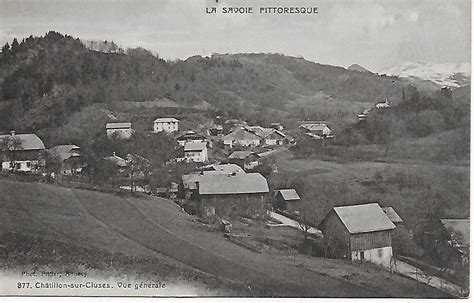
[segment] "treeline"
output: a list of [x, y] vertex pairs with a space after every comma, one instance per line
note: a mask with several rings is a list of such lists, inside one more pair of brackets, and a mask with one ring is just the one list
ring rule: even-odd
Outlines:
[[89, 105], [97, 103], [105, 104], [120, 101], [149, 101], [158, 98], [168, 97], [185, 106], [191, 106], [205, 102], [211, 104], [216, 110], [224, 110], [232, 116], [264, 124], [270, 114], [272, 119], [300, 118], [297, 113], [289, 113], [285, 106], [298, 96], [311, 96], [322, 90], [342, 102], [379, 102], [385, 96], [396, 98], [407, 84], [400, 80], [369, 73], [360, 73], [336, 67], [320, 65], [300, 59], [276, 54], [264, 54], [218, 55], [210, 57], [195, 56], [183, 61], [167, 62], [143, 48], [129, 49], [124, 52], [104, 53], [88, 49], [78, 39], [55, 32], [49, 32], [43, 37], [29, 37], [19, 42], [15, 39], [11, 44], [3, 45], [0, 57], [0, 130], [16, 129], [22, 131], [31, 131], [48, 128], [54, 129], [64, 124], [71, 115]]

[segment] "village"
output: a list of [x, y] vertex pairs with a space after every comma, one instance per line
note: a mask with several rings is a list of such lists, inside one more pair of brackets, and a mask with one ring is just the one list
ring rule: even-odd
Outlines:
[[[380, 201], [367, 201], [361, 204], [333, 207], [320, 222], [309, 222], [302, 208], [300, 194], [296, 188], [271, 188], [267, 179], [270, 175], [279, 173], [279, 169], [273, 158], [277, 154], [289, 150], [297, 144], [293, 136], [295, 134], [322, 144], [327, 140], [333, 140], [335, 135], [325, 121], [301, 121], [297, 129], [285, 130], [281, 123], [275, 122], [265, 126], [251, 125], [240, 119], [223, 119], [219, 116], [214, 119], [214, 125], [206, 129], [181, 129], [178, 117], [159, 117], [149, 123], [149, 129], [141, 135], [149, 136], [161, 135], [174, 142], [173, 156], [165, 163], [171, 167], [179, 166], [181, 170], [168, 173], [178, 174], [179, 180], [169, 180], [158, 184], [149, 181], [148, 175], [152, 160], [136, 153], [121, 154], [115, 151], [104, 157], [93, 167], [83, 155], [79, 146], [72, 143], [47, 147], [35, 133], [18, 134], [13, 131], [0, 137], [3, 175], [36, 176], [36, 180], [63, 186], [71, 186], [100, 191], [136, 195], [150, 195], [171, 200], [184, 212], [195, 217], [195, 221], [223, 234], [230, 242], [256, 252], [268, 249], [280, 255], [292, 251], [317, 257], [342, 259], [365, 264], [373, 264], [391, 272], [396, 272], [457, 295], [464, 291], [457, 285], [439, 278], [433, 279], [437, 272], [443, 271], [409, 257], [395, 254], [399, 250], [393, 242], [394, 237], [408, 237], [409, 241], [414, 241], [414, 232], [404, 221], [393, 207]], [[443, 253], [449, 256], [452, 270], [468, 262], [469, 246], [469, 219], [445, 219], [437, 221], [436, 230], [416, 239], [429, 244], [442, 240], [445, 244]], [[104, 124], [103, 134], [115, 143], [130, 141], [137, 134], [132, 121], [109, 121]], [[100, 184], [86, 185], [94, 182], [90, 175], [97, 172], [99, 166], [104, 170]], [[424, 280], [413, 274], [413, 268], [430, 272], [433, 276]], [[358, 116], [359, 123], [363, 123], [372, 109], [368, 109]], [[382, 110], [390, 106], [387, 100], [374, 106], [375, 110]]]

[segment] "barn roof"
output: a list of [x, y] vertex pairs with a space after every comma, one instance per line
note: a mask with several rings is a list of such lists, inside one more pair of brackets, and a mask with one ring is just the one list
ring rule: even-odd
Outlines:
[[5, 138], [10, 138], [19, 140], [21, 142], [22, 150], [40, 150], [45, 149], [45, 147], [43, 141], [35, 134], [17, 134], [13, 135], [10, 134], [6, 135], [0, 135], [0, 140], [2, 140]]
[[222, 174], [210, 174], [204, 175], [199, 178], [199, 195], [210, 195], [215, 194], [219, 195], [232, 194], [241, 194], [264, 193], [268, 193], [269, 191], [267, 180], [259, 173], [254, 173], [246, 174], [239, 173], [235, 174], [226, 175]]
[[239, 129], [223, 137], [222, 140], [226, 141], [227, 140], [237, 141], [246, 140], [250, 141], [253, 140], [260, 140], [260, 137], [244, 129]]
[[398, 214], [392, 207], [384, 207], [383, 210], [385, 213], [393, 223], [403, 223], [403, 220]]
[[131, 128], [132, 123], [130, 122], [108, 122], [110, 123], [106, 123], [106, 128], [109, 129], [116, 129]]
[[127, 161], [124, 159], [114, 154], [111, 156], [110, 156], [103, 158], [105, 160], [115, 164], [120, 167], [124, 167], [127, 166]]
[[360, 233], [388, 230], [394, 229], [396, 227], [384, 212], [378, 203], [368, 203], [370, 204], [354, 205], [350, 206], [334, 207], [333, 210], [343, 223], [346, 228], [351, 234]]
[[298, 194], [295, 189], [281, 189], [276, 191], [279, 192], [284, 200], [288, 201], [295, 200], [300, 200], [300, 198]]
[[207, 143], [205, 142], [187, 142], [184, 147], [184, 151], [200, 151], [205, 149], [207, 145]]
[[457, 237], [456, 239], [460, 242], [462, 242], [460, 244], [464, 246], [469, 246], [470, 242], [470, 235], [469, 228], [470, 220], [468, 219], [441, 219], [441, 222], [446, 229], [447, 230], [452, 234], [454, 233]]
[[162, 123], [175, 122], [179, 122], [179, 120], [174, 118], [158, 118], [153, 121], [156, 123]]

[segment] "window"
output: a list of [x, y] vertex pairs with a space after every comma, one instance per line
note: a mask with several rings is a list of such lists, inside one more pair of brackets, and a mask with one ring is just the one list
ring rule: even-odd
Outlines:
[[11, 167], [9, 168], [13, 168], [14, 166], [14, 162], [10, 162], [9, 166]]
[[16, 169], [21, 169], [21, 163], [17, 163], [16, 165]]
[[360, 259], [363, 260], [364, 260], [364, 252], [360, 252]]
[[26, 165], [29, 169], [31, 167], [31, 163], [32, 162], [28, 161], [27, 160]]

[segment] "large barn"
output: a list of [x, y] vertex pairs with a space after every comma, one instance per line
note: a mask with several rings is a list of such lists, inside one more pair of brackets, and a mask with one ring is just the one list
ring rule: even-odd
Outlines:
[[391, 233], [395, 226], [377, 202], [368, 204], [335, 207], [330, 211], [319, 225], [334, 257], [341, 258], [346, 258], [350, 260], [367, 260], [376, 263], [389, 266], [392, 255], [392, 248]]
[[198, 209], [201, 216], [206, 217], [216, 216], [226, 218], [244, 215], [252, 217], [266, 213], [267, 203], [267, 196], [269, 189], [266, 179], [260, 173], [252, 173], [248, 174], [242, 173], [234, 173], [226, 175], [220, 174], [203, 175], [199, 178], [197, 198], [198, 204]]

